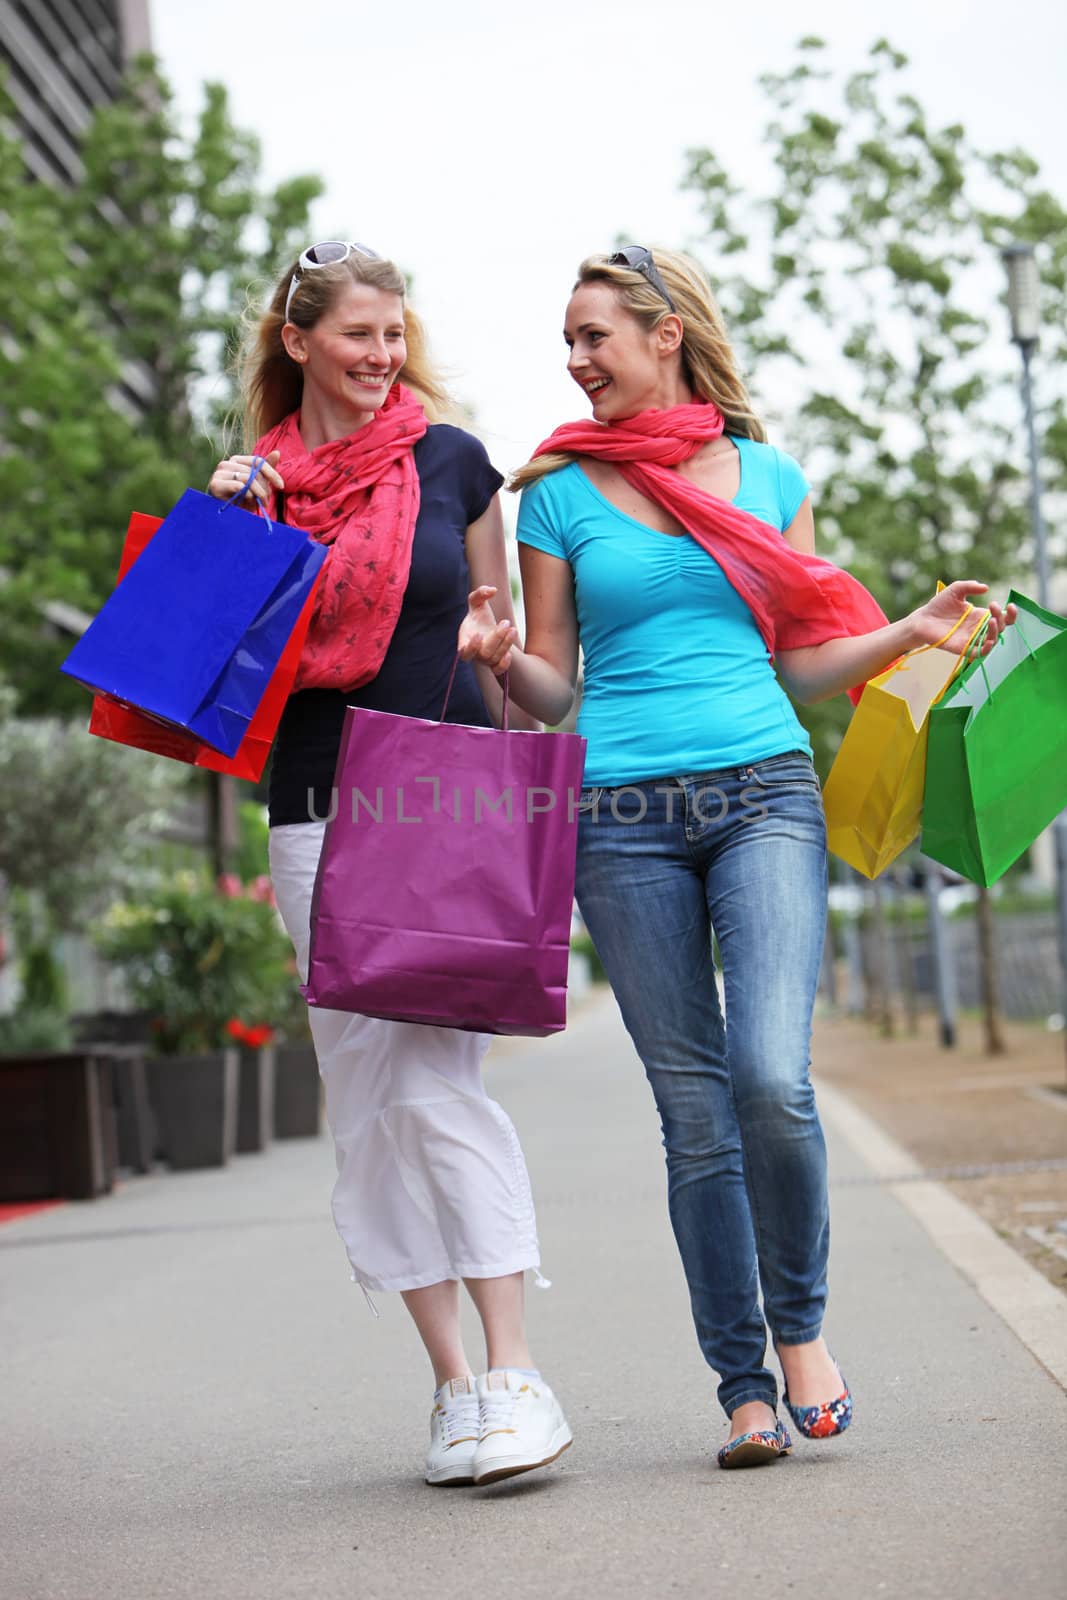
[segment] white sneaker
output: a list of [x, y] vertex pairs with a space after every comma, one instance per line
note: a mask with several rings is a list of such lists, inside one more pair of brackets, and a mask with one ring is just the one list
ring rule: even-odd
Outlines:
[[547, 1465], [557, 1459], [572, 1441], [572, 1434], [557, 1399], [544, 1381], [506, 1368], [477, 1378], [477, 1390], [481, 1414], [481, 1431], [473, 1463], [474, 1483], [481, 1485]]
[[431, 1444], [426, 1460], [425, 1482], [434, 1486], [468, 1485], [473, 1482], [473, 1461], [480, 1434], [480, 1404], [473, 1377], [452, 1378], [436, 1391], [430, 1420]]

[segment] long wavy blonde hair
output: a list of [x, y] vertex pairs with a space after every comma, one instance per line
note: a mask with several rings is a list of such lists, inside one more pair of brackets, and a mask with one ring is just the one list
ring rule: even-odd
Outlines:
[[[686, 379], [696, 395], [717, 405], [724, 415], [726, 432], [764, 442], [767, 436], [739, 373], [721, 313], [701, 265], [685, 253], [656, 247], [653, 251], [654, 262], [683, 325], [681, 355]], [[581, 263], [572, 292], [587, 283], [604, 282], [613, 287], [623, 308], [635, 318], [648, 335], [672, 312], [659, 293], [642, 274], [626, 266], [611, 264], [606, 253], [588, 257]], [[572, 452], [552, 452], [526, 463], [512, 477], [508, 486], [514, 492], [577, 459]]]
[[305, 271], [297, 283], [286, 317], [286, 302], [292, 278], [300, 263], [294, 261], [277, 282], [265, 313], [250, 304], [242, 320], [243, 338], [236, 365], [242, 403], [245, 443], [249, 446], [302, 404], [303, 370], [287, 353], [280, 335], [287, 320], [304, 329], [312, 328], [332, 305], [339, 292], [350, 283], [365, 284], [399, 296], [404, 304], [404, 327], [407, 356], [398, 378], [419, 397], [431, 423], [454, 413], [455, 405], [431, 360], [424, 325], [406, 301], [406, 282], [403, 274], [393, 262], [352, 252], [346, 260]]

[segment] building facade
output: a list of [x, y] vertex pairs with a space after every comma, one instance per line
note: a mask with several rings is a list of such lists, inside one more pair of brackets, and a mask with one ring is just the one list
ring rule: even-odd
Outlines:
[[134, 55], [150, 48], [148, 0], [0, 0], [0, 62], [15, 109], [27, 164], [35, 178], [69, 184], [80, 176], [79, 143], [95, 106], [115, 98], [124, 64]]

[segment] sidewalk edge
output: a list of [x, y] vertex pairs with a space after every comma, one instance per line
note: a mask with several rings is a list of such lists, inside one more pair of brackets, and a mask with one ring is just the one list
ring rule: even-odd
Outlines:
[[991, 1307], [1057, 1383], [1067, 1390], [1067, 1298], [998, 1236], [988, 1224], [941, 1183], [922, 1179], [922, 1168], [910, 1154], [840, 1090], [820, 1079], [815, 1083], [819, 1106], [839, 1133], [909, 1213], [914, 1216], [937, 1247]]

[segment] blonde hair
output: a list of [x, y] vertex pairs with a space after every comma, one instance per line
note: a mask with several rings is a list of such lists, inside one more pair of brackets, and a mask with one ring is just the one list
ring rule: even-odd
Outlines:
[[[287, 269], [274, 289], [265, 313], [250, 304], [243, 318], [243, 337], [236, 368], [243, 409], [243, 429], [248, 447], [302, 404], [303, 368], [288, 355], [281, 337], [286, 320], [303, 329], [311, 329], [331, 307], [340, 291], [350, 283], [365, 284], [406, 300], [406, 283], [402, 271], [390, 261], [353, 252], [343, 261], [304, 271], [298, 281], [286, 315], [286, 302], [298, 262]], [[415, 312], [404, 302], [404, 327], [407, 356], [398, 378], [420, 399], [431, 423], [453, 413], [454, 405], [430, 358], [425, 327]]]
[[[657, 247], [653, 252], [655, 266], [671, 298], [683, 330], [681, 357], [686, 379], [696, 395], [717, 405], [725, 417], [725, 431], [764, 443], [767, 436], [738, 370], [722, 316], [702, 267], [687, 254]], [[585, 284], [603, 281], [613, 288], [623, 309], [635, 318], [649, 335], [672, 310], [644, 275], [624, 265], [613, 265], [606, 254], [587, 257], [580, 265], [572, 293]], [[510, 478], [509, 489], [518, 490], [577, 459], [573, 452], [552, 452], [526, 463]]]

